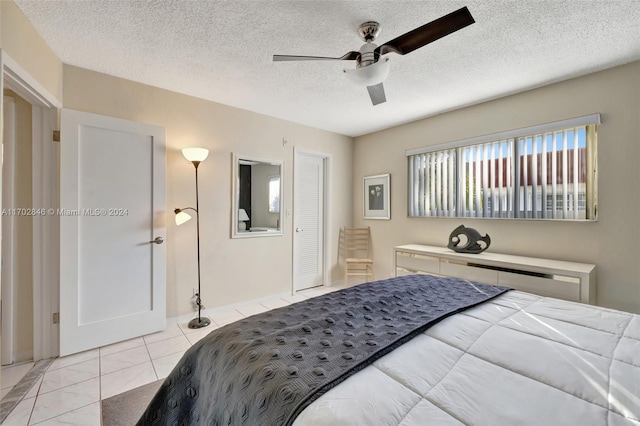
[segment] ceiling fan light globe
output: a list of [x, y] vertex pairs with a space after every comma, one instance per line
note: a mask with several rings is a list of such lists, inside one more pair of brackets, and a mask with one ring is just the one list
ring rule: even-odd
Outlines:
[[386, 80], [389, 73], [389, 58], [384, 58], [373, 64], [354, 69], [344, 69], [344, 72], [347, 79], [356, 84], [364, 86], [373, 86], [381, 83]]

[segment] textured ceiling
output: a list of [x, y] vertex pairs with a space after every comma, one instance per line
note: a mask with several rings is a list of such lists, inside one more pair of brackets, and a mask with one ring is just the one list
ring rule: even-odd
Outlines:
[[[640, 0], [394, 1], [285, 1], [85, 0], [13, 0], [65, 64], [66, 63], [346, 135], [357, 136], [442, 112], [640, 59]], [[272, 54], [338, 56], [361, 47], [356, 28], [364, 21], [375, 20], [381, 23], [378, 45], [466, 5], [477, 23], [404, 56], [389, 53], [391, 70], [384, 84], [388, 102], [373, 107], [365, 88], [347, 81], [341, 69], [356, 66], [351, 62], [272, 62]]]

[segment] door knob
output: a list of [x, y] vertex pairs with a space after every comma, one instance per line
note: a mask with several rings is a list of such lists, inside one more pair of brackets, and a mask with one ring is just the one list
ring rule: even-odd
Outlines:
[[301, 232], [304, 230], [301, 228], [296, 228], [296, 232]]
[[149, 242], [149, 243], [162, 244], [164, 241], [165, 240], [161, 237], [156, 237], [154, 240], [150, 241]]

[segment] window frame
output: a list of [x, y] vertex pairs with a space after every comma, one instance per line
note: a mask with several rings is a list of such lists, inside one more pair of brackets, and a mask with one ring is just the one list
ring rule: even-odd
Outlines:
[[[517, 129], [490, 134], [429, 146], [406, 150], [407, 164], [407, 216], [411, 218], [427, 217], [497, 219], [556, 220], [567, 221], [597, 221], [597, 126], [601, 124], [600, 113], [594, 113], [589, 115]], [[586, 175], [585, 180], [586, 192], [585, 197], [586, 209], [584, 218], [572, 217], [547, 217], [546, 200], [540, 200], [541, 210], [530, 211], [525, 203], [525, 209], [513, 207], [505, 217], [500, 210], [498, 216], [467, 215], [459, 209], [463, 208], [467, 211], [465, 203], [461, 203], [461, 196], [467, 189], [463, 181], [464, 177], [461, 166], [465, 160], [461, 154], [464, 148], [476, 148], [481, 145], [509, 143], [513, 144], [508, 156], [499, 156], [500, 162], [504, 158], [510, 158], [513, 164], [512, 175], [513, 206], [520, 206], [519, 193], [522, 189], [520, 163], [520, 141], [532, 138], [533, 144], [537, 145], [539, 136], [541, 136], [540, 143], [544, 145], [548, 134], [552, 134], [553, 139], [558, 132], [565, 132], [565, 135], [578, 128], [585, 128], [586, 167], [585, 171]], [[432, 194], [414, 189], [420, 186], [420, 177], [416, 165], [420, 159], [414, 156], [434, 154], [457, 151], [455, 165], [454, 180], [444, 185], [456, 189], [454, 207], [444, 206], [452, 213], [444, 216], [439, 208], [434, 214], [430, 210], [419, 208], [417, 212], [415, 207], [421, 205], [421, 196], [433, 198]], [[523, 155], [538, 155], [539, 153], [535, 151]], [[548, 153], [562, 151], [554, 147], [555, 151], [544, 151]], [[534, 217], [541, 211], [541, 217]], [[552, 195], [543, 190], [546, 196]], [[531, 187], [536, 188], [536, 181]], [[485, 200], [493, 197], [492, 193]], [[525, 176], [524, 183], [528, 182]], [[576, 197], [580, 198], [579, 192]], [[425, 199], [424, 204], [428, 204]]]
[[[280, 208], [281, 208], [280, 204], [281, 190], [282, 185], [281, 184], [281, 175], [272, 175], [268, 177], [268, 211], [269, 213], [278, 214], [280, 213]], [[277, 193], [276, 197], [278, 201], [276, 204], [277, 208], [273, 210], [272, 195], [272, 189], [275, 190], [277, 189]], [[275, 185], [272, 184], [275, 183]]]

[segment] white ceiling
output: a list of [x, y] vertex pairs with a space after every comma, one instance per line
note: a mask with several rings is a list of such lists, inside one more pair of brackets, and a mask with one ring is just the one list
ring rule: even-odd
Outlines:
[[[109, 0], [14, 0], [62, 62], [350, 136], [357, 136], [446, 111], [640, 59], [640, 0], [590, 0], [375, 1], [299, 1]], [[404, 56], [390, 53], [391, 72], [384, 84], [388, 102], [372, 107], [366, 89], [347, 81], [341, 69], [355, 66], [354, 62], [272, 62], [272, 54], [340, 56], [361, 46], [356, 27], [364, 21], [375, 20], [381, 23], [378, 45], [461, 7], [467, 6], [477, 23]]]

